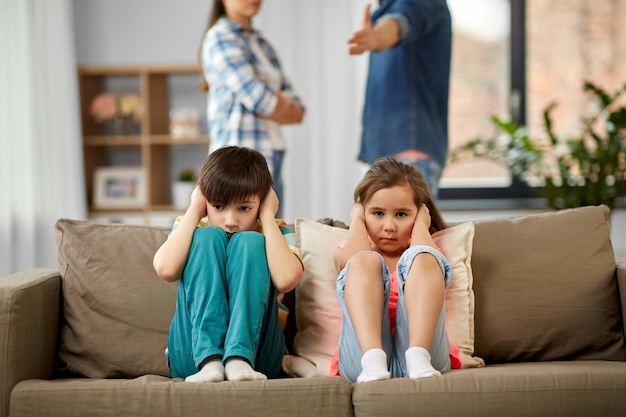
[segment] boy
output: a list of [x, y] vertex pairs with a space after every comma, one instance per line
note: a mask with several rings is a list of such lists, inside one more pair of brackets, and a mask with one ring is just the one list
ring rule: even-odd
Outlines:
[[184, 216], [177, 219], [168, 238], [155, 254], [153, 264], [158, 275], [166, 281], [173, 282], [179, 280], [176, 311], [171, 324], [166, 354], [172, 377], [181, 377], [190, 382], [217, 382], [226, 379], [233, 381], [264, 379], [279, 376], [285, 344], [278, 314], [277, 295], [292, 290], [302, 277], [303, 267], [293, 234], [282, 221], [275, 219], [279, 201], [272, 187], [272, 178], [265, 159], [259, 152], [245, 147], [227, 146], [212, 152], [206, 160]]

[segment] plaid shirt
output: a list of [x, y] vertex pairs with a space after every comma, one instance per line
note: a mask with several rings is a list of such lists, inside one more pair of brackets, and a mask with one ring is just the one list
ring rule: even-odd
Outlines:
[[211, 141], [210, 152], [226, 145], [237, 145], [255, 149], [263, 154], [271, 164], [273, 152], [267, 124], [257, 116], [268, 116], [274, 112], [277, 102], [277, 92], [273, 90], [257, 76], [259, 61], [250, 49], [251, 38], [257, 37], [259, 43], [272, 65], [281, 72], [281, 91], [290, 92], [296, 101], [300, 102], [293, 92], [292, 85], [285, 75], [275, 51], [259, 32], [252, 30], [248, 31], [238, 24], [222, 16], [205, 35], [202, 48], [202, 64], [205, 77], [210, 87], [207, 109]]

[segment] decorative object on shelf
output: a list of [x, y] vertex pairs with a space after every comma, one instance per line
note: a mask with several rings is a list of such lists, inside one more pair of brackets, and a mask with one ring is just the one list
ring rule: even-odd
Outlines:
[[172, 137], [176, 138], [191, 137], [195, 137], [199, 135], [199, 128], [198, 124], [199, 114], [198, 110], [193, 108], [175, 108], [170, 111], [170, 133]]
[[[78, 68], [79, 95], [82, 123], [82, 146], [84, 161], [85, 186], [89, 195], [89, 217], [96, 215], [111, 219], [122, 219], [130, 221], [139, 218], [143, 222], [153, 224], [156, 215], [159, 223], [171, 225], [172, 215], [180, 210], [172, 208], [172, 184], [177, 178], [180, 168], [197, 166], [208, 152], [209, 138], [202, 126], [202, 106], [193, 104], [204, 102], [203, 92], [195, 86], [202, 76], [198, 71], [197, 63], [178, 65], [146, 65], [82, 66]], [[95, 171], [100, 167], [130, 165], [143, 168], [144, 205], [139, 206], [133, 203], [132, 210], [115, 204], [96, 204], [94, 184]], [[169, 135], [169, 118], [172, 108], [197, 107], [201, 116], [199, 120], [201, 135], [190, 138], [178, 139]], [[128, 126], [124, 134], [115, 134], [114, 118], [118, 110], [126, 114], [131, 113], [131, 109], [135, 109], [131, 133]], [[104, 97], [103, 103], [91, 106], [100, 92]], [[123, 203], [123, 200], [104, 197], [105, 202]], [[134, 93], [128, 101], [120, 100], [124, 93]], [[193, 84], [193, 90], [187, 90]]]
[[95, 169], [94, 174], [94, 188], [93, 203], [94, 207], [101, 209], [140, 208], [146, 204], [146, 187], [144, 173], [142, 167], [100, 167]]
[[128, 93], [117, 95], [109, 92], [105, 92], [95, 96], [90, 105], [89, 112], [96, 122], [101, 123], [112, 123], [112, 129], [114, 134], [119, 135], [134, 134], [139, 132], [139, 122], [141, 117], [142, 109], [141, 101], [139, 95], [135, 93]]
[[618, 88], [611, 94], [590, 82], [585, 82], [584, 90], [591, 94], [590, 112], [580, 118], [582, 126], [580, 132], [574, 136], [560, 136], [553, 132], [550, 112], [557, 104], [552, 102], [544, 111], [545, 134], [537, 138], [529, 138], [527, 128], [495, 116], [491, 119], [503, 133], [495, 137], [485, 138], [479, 137], [451, 151], [448, 161], [453, 162], [466, 158], [478, 157], [504, 161], [513, 175], [544, 197], [551, 208], [560, 209], [589, 205], [605, 204], [611, 209], [622, 204], [626, 195], [626, 105], [620, 105], [618, 98], [626, 89], [626, 85]]
[[196, 184], [196, 175], [194, 170], [190, 168], [184, 168], [179, 174], [177, 180], [172, 183], [172, 203], [175, 208], [183, 209], [189, 206], [191, 194]]

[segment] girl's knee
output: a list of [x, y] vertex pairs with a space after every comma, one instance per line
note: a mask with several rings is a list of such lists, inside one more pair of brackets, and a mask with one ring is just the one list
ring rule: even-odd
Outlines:
[[351, 257], [346, 267], [346, 282], [349, 282], [353, 277], [362, 283], [367, 280], [378, 281], [384, 278], [384, 262], [380, 254], [367, 251], [369, 252], [361, 252], [357, 253]]
[[451, 266], [447, 260], [440, 251], [426, 246], [413, 246], [403, 253], [398, 263], [397, 268], [400, 281], [403, 282], [407, 277], [410, 272], [414, 271], [418, 274], [442, 274], [446, 286], [449, 281], [451, 273]]
[[360, 269], [364, 268], [368, 270], [376, 270], [373, 268], [381, 268], [383, 262], [379, 254], [372, 252], [358, 252], [351, 257], [349, 261], [348, 270], [348, 274], [351, 269]]

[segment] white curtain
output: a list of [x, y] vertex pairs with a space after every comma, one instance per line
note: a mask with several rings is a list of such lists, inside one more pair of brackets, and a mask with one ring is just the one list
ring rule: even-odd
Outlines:
[[71, 0], [0, 0], [0, 276], [27, 268], [56, 266], [56, 246], [54, 238], [54, 223], [59, 217], [86, 218], [77, 82]]
[[285, 195], [284, 218], [292, 222], [296, 216], [317, 219], [323, 217], [333, 217], [347, 222], [352, 204], [352, 192], [367, 166], [356, 161], [359, 146], [361, 113], [367, 67], [367, 56], [349, 56], [347, 41], [355, 30], [359, 28], [367, 0], [319, 0], [313, 1], [265, 0], [260, 13], [254, 20], [254, 26], [261, 31], [275, 47], [294, 85], [296, 91], [302, 98], [307, 109], [304, 124], [283, 129], [289, 143], [285, 164]]

